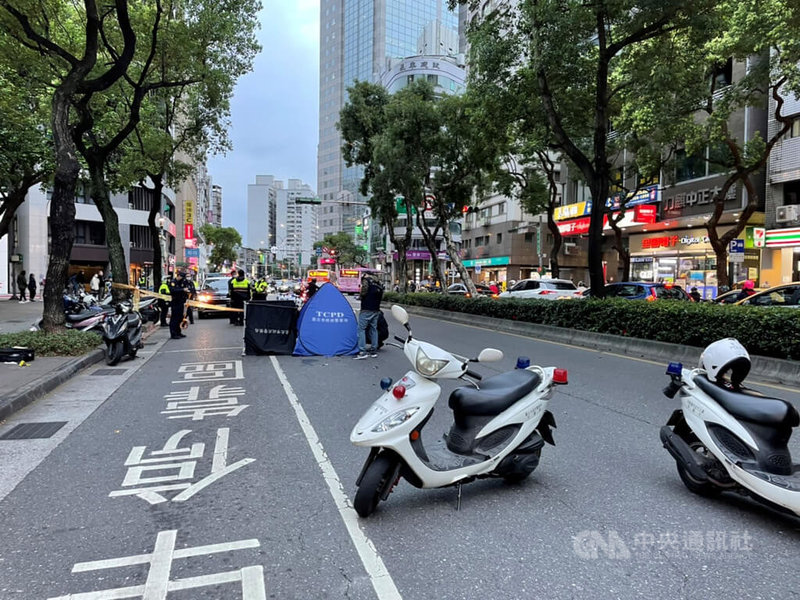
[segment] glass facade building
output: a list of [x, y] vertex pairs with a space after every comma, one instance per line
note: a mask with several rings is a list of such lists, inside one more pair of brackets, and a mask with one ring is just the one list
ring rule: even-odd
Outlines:
[[341, 139], [336, 126], [341, 108], [347, 100], [346, 89], [357, 80], [377, 82], [382, 71], [386, 70], [388, 58], [402, 58], [417, 54], [417, 43], [426, 26], [432, 23], [438, 23], [455, 31], [459, 30], [457, 13], [447, 9], [447, 0], [320, 0], [320, 105], [318, 163], [318, 192], [323, 204], [319, 217], [320, 234], [349, 231], [363, 211], [364, 198], [359, 196], [358, 189], [361, 178], [361, 169], [357, 167], [346, 167], [341, 154]]

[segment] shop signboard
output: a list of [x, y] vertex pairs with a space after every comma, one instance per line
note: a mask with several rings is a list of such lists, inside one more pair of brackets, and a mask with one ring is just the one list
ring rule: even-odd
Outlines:
[[[720, 186], [704, 181], [693, 186], [679, 185], [664, 189], [664, 197], [661, 204], [662, 208], [662, 219], [669, 219], [692, 215], [706, 214], [710, 212], [714, 199], [720, 190]], [[741, 198], [740, 185], [730, 187], [727, 193], [724, 204], [724, 211], [741, 207]], [[723, 179], [716, 180], [721, 183]]]
[[[659, 202], [661, 193], [658, 185], [650, 185], [642, 188], [629, 196], [625, 205], [626, 209], [640, 205]], [[620, 207], [619, 195], [608, 199], [606, 206], [617, 211]]]
[[197, 248], [186, 248], [185, 251], [185, 255], [187, 259], [190, 258], [199, 258], [199, 249]]
[[184, 204], [184, 224], [194, 224], [194, 202], [191, 200], [186, 200]]
[[766, 231], [765, 236], [766, 241], [765, 244], [767, 248], [800, 246], [800, 228], [785, 228], [783, 229], [775, 229]]
[[467, 268], [493, 266], [502, 266], [510, 264], [510, 256], [504, 256], [502, 257], [496, 257], [476, 259], [468, 259], [463, 261], [463, 265]]
[[[626, 211], [623, 217], [618, 223], [618, 227], [626, 227], [641, 224], [647, 224], [654, 223], [657, 219], [657, 207], [653, 205], [642, 205], [636, 207], [631, 211]], [[557, 226], [562, 236], [571, 236], [584, 235], [589, 232], [591, 217], [587, 216], [576, 219], [557, 223]], [[611, 230], [607, 214], [604, 218], [604, 230]]]
[[678, 251], [699, 252], [713, 252], [707, 232], [704, 228], [674, 232], [666, 231], [658, 233], [630, 236], [630, 249], [632, 253], [655, 252], [660, 254]]
[[193, 224], [189, 223], [188, 223], [186, 224], [185, 225], [184, 234], [184, 238], [188, 240], [194, 238], [193, 231]]
[[[408, 250], [406, 253], [406, 260], [430, 260], [431, 256], [429, 251], [425, 250]], [[446, 259], [450, 256], [445, 252], [437, 252], [437, 259]], [[399, 260], [399, 255], [396, 251], [393, 254], [393, 260]]]
[[555, 208], [553, 218], [557, 221], [577, 218], [579, 217], [583, 217], [591, 213], [591, 202], [579, 202]]

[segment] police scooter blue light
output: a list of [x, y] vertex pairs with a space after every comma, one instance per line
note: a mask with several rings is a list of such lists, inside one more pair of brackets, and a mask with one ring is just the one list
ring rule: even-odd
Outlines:
[[[555, 384], [567, 384], [567, 370], [519, 363], [517, 369], [482, 380], [480, 375], [468, 369], [469, 362], [497, 362], [504, 356], [500, 350], [485, 348], [472, 360], [412, 337], [407, 311], [396, 305], [391, 308], [392, 316], [408, 329], [407, 339], [394, 338], [403, 343], [404, 354], [414, 367], [395, 383], [389, 377], [380, 381], [384, 392], [369, 408], [352, 430], [350, 438], [355, 445], [371, 448], [358, 479], [354, 507], [360, 516], [367, 517], [386, 499], [402, 477], [417, 488], [458, 487], [460, 505], [461, 485], [479, 478], [498, 477], [511, 482], [523, 481], [537, 467], [545, 441], [554, 445], [551, 429], [556, 424], [547, 406]], [[435, 444], [423, 445], [421, 433], [439, 399], [441, 390], [435, 379], [464, 379], [473, 385], [457, 388], [448, 398], [454, 420], [447, 434]]]

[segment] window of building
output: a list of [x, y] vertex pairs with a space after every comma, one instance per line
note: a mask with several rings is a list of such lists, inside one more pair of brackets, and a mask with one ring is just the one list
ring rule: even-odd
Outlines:
[[676, 159], [675, 182], [681, 182], [705, 176], [706, 172], [706, 161], [702, 156], [692, 155], [688, 155], [685, 148], [676, 152]]
[[712, 82], [715, 90], [718, 90], [724, 87], [732, 84], [733, 59], [729, 58], [725, 63], [717, 66], [713, 69], [711, 77], [712, 77]]
[[497, 235], [496, 233], [496, 244], [502, 244], [502, 233], [498, 233]]
[[426, 77], [428, 82], [432, 84], [433, 86], [437, 86], [438, 84], [438, 76], [435, 74], [428, 74]]
[[784, 139], [788, 139], [793, 138], [800, 137], [800, 119], [795, 119], [792, 123], [791, 128], [787, 132], [784, 137]]
[[524, 241], [532, 243], [534, 239], [534, 234], [532, 233], [525, 233], [524, 236]]
[[100, 222], [75, 221], [75, 244], [105, 246], [105, 229], [104, 224]]

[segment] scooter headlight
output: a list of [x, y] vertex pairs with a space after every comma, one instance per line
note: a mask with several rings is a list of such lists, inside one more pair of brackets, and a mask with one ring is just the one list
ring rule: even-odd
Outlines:
[[379, 424], [372, 428], [372, 432], [377, 433], [382, 433], [401, 425], [412, 417], [419, 409], [419, 407], [412, 407], [414, 408], [405, 409], [394, 413], [380, 422]]
[[433, 376], [441, 370], [448, 364], [448, 360], [437, 359], [433, 359], [427, 356], [421, 348], [418, 348], [415, 364], [416, 371], [425, 376]]

